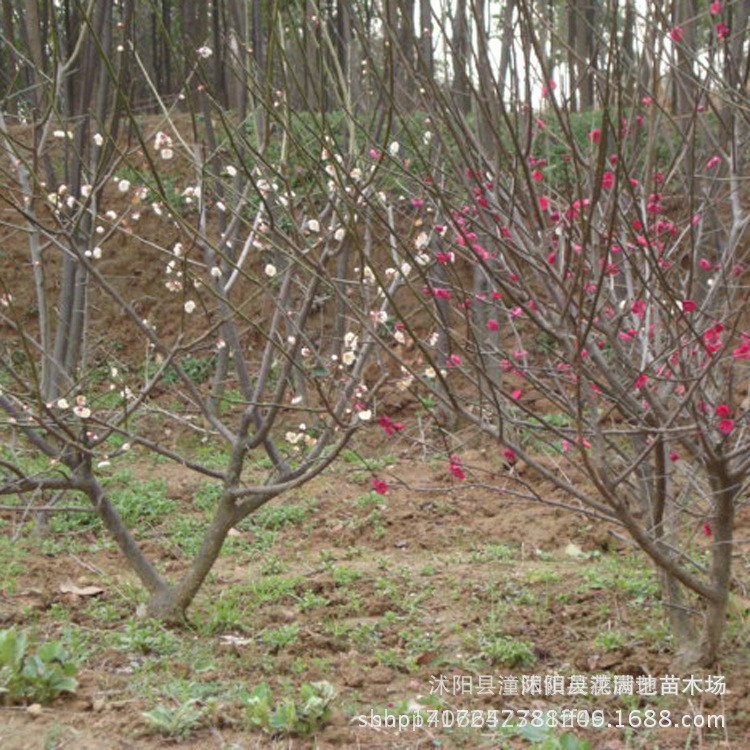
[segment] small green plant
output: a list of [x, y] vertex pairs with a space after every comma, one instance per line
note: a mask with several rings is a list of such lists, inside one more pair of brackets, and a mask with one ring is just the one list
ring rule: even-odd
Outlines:
[[74, 676], [77, 668], [70, 660], [61, 643], [57, 641], [49, 641], [41, 644], [32, 652], [28, 635], [24, 632], [11, 628], [0, 632], [0, 700], [9, 703], [25, 702], [48, 703], [64, 692], [74, 693], [78, 683]]
[[552, 727], [544, 726], [537, 727], [529, 724], [523, 727], [513, 730], [514, 733], [530, 742], [529, 750], [592, 750], [592, 746], [588, 740], [580, 739], [574, 734], [569, 731], [558, 735], [557, 730]]
[[598, 633], [593, 643], [600, 649], [606, 651], [610, 651], [617, 650], [625, 646], [628, 642], [630, 640], [626, 634], [621, 631], [605, 631]]
[[176, 739], [186, 739], [199, 725], [203, 716], [203, 710], [195, 705], [195, 700], [189, 700], [175, 707], [171, 707], [160, 704], [150, 711], [142, 714], [148, 724], [150, 732], [157, 733], [165, 737]]
[[502, 664], [510, 668], [522, 668], [527, 667], [534, 663], [536, 659], [532, 646], [528, 642], [504, 636], [496, 636], [483, 639], [481, 643], [481, 655], [493, 664]]
[[296, 623], [290, 623], [279, 627], [267, 630], [260, 636], [260, 640], [274, 651], [278, 651], [288, 646], [297, 641], [299, 634], [299, 625]]
[[338, 587], [346, 587], [357, 581], [362, 577], [362, 573], [357, 570], [343, 566], [339, 566], [334, 568], [332, 575], [334, 583]]
[[296, 700], [286, 698], [274, 704], [272, 691], [266, 682], [255, 687], [247, 700], [246, 717], [250, 726], [274, 734], [309, 736], [324, 726], [330, 717], [330, 706], [335, 694], [333, 686], [325, 681], [302, 684]]

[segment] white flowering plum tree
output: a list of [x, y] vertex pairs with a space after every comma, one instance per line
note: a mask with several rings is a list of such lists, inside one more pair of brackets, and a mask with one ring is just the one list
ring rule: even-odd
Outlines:
[[[377, 280], [369, 265], [350, 262], [354, 256], [388, 258], [375, 244], [374, 214], [364, 203], [371, 193], [353, 147], [344, 152], [334, 141], [325, 122], [309, 121], [304, 149], [292, 142], [291, 116], [279, 92], [255, 91], [268, 119], [282, 131], [281, 146], [273, 152], [268, 137], [217, 104], [211, 93], [212, 48], [206, 44], [184, 52], [187, 83], [171, 108], [151, 89], [160, 114], [144, 120], [133, 112], [124, 71], [137, 68], [150, 84], [127, 14], [131, 4], [75, 6], [79, 25], [70, 27], [50, 4], [48, 23], [81, 30], [52, 47], [56, 58], [40, 70], [20, 123], [0, 119], [6, 231], [28, 236], [28, 259], [3, 268], [0, 315], [4, 342], [0, 367], [4, 446], [0, 461], [0, 493], [28, 496], [32, 509], [74, 494], [86, 496], [149, 593], [149, 614], [179, 621], [212, 567], [231, 528], [269, 500], [304, 484], [334, 462], [358, 426], [370, 420], [377, 380], [365, 385], [365, 365], [380, 353], [375, 338], [407, 269], [393, 269]], [[183, 466], [217, 483], [221, 491], [197, 554], [177, 582], [170, 582], [148, 557], [112, 501], [102, 479], [123, 454], [135, 448]], [[226, 448], [224, 465], [203, 461], [163, 437], [178, 431]], [[309, 162], [304, 195], [294, 189], [295, 151]], [[137, 275], [162, 278], [160, 299], [144, 297]], [[34, 275], [35, 306], [13, 288], [24, 273]], [[351, 316], [340, 303], [329, 317], [320, 313], [337, 294], [359, 311]], [[37, 455], [31, 470], [24, 457], [29, 446]], [[123, 351], [140, 353], [139, 367]], [[25, 49], [20, 42], [15, 54], [23, 61]]]

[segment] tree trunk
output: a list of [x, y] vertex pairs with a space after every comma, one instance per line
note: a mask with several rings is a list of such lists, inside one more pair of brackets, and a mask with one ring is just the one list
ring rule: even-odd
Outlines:
[[179, 584], [162, 589], [153, 595], [147, 605], [147, 613], [151, 616], [169, 622], [182, 622], [187, 608], [191, 603], [219, 555], [229, 530], [238, 522], [238, 517], [232, 500], [222, 496], [218, 504], [212, 521], [205, 533], [202, 544], [189, 569]]
[[471, 89], [468, 71], [469, 41], [469, 30], [467, 12], [467, 0], [457, 0], [454, 13], [453, 24], [453, 34], [451, 47], [453, 67], [453, 73], [452, 92], [454, 105], [461, 115], [466, 115], [470, 112], [471, 104]]

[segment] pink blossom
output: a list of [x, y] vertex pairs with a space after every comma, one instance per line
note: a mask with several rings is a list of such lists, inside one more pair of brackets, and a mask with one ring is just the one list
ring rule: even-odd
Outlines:
[[549, 208], [550, 202], [548, 196], [539, 196], [539, 206], [542, 212], [546, 212]]
[[451, 354], [448, 358], [446, 363], [448, 367], [460, 366], [461, 362], [460, 356], [456, 354]]
[[517, 400], [521, 398], [522, 392], [520, 389], [516, 389], [512, 391], [511, 396], [514, 400]]
[[635, 389], [641, 389], [646, 385], [648, 381], [648, 377], [645, 373], [638, 376], [635, 382]]
[[718, 39], [723, 39], [727, 38], [730, 34], [730, 29], [727, 24], [722, 21], [716, 25], [716, 31]]
[[543, 174], [541, 170], [537, 169], [536, 169], [532, 172], [532, 176], [535, 182], [540, 182], [543, 180]]
[[679, 460], [680, 456], [678, 452], [674, 450], [670, 452], [669, 457], [672, 462], [676, 462]]
[[683, 313], [689, 313], [694, 312], [697, 308], [697, 304], [693, 300], [687, 299], [683, 300], [681, 304]]
[[711, 261], [706, 258], [701, 258], [699, 261], [699, 265], [701, 269], [707, 271], [711, 270], [712, 266]]
[[682, 42], [684, 34], [684, 29], [678, 25], [670, 29], [669, 35], [673, 42], [678, 43], [678, 44]]
[[706, 164], [706, 168], [708, 169], [712, 169], [717, 166], [720, 162], [721, 160], [719, 156], [715, 155], [709, 159]]
[[722, 11], [722, 2], [716, 1], [711, 3], [709, 7], [711, 14], [716, 15], [720, 15]]
[[495, 319], [488, 319], [487, 324], [487, 329], [490, 331], [494, 331], [492, 332], [499, 330], [499, 322]]
[[600, 128], [593, 128], [588, 135], [588, 139], [593, 143], [600, 143], [602, 134]]
[[615, 183], [615, 175], [610, 171], [605, 171], [602, 177], [602, 188], [606, 190], [612, 189]]

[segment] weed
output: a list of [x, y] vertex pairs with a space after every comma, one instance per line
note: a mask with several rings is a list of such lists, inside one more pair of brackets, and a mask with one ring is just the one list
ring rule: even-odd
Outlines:
[[496, 561], [507, 562], [514, 560], [518, 555], [518, 550], [511, 546], [503, 544], [487, 544], [480, 548], [476, 548], [471, 551], [469, 559], [473, 563], [480, 563]]
[[124, 625], [114, 636], [114, 647], [124, 651], [140, 653], [146, 655], [155, 654], [161, 656], [175, 653], [179, 647], [179, 638], [156, 621], [152, 620], [140, 620], [130, 619]]
[[249, 518], [249, 525], [254, 528], [262, 528], [268, 530], [278, 530], [286, 526], [301, 524], [315, 507], [313, 502], [296, 504], [288, 503], [273, 503], [264, 506]]
[[620, 649], [628, 643], [629, 639], [627, 635], [621, 631], [613, 630], [611, 631], [603, 631], [598, 633], [594, 641], [595, 645], [600, 649], [606, 651], [612, 651]]
[[314, 609], [320, 607], [324, 607], [329, 604], [330, 600], [323, 596], [308, 590], [306, 591], [300, 596], [295, 597], [300, 607], [304, 611]]
[[358, 580], [362, 577], [362, 573], [360, 571], [342, 566], [334, 567], [332, 574], [334, 583], [338, 587], [345, 587], [350, 585]]
[[307, 736], [313, 734], [326, 724], [330, 716], [330, 706], [335, 694], [333, 686], [326, 681], [303, 683], [296, 699], [286, 698], [274, 704], [272, 691], [266, 682], [256, 686], [247, 700], [246, 719], [251, 727], [261, 729], [272, 734], [282, 734]]
[[150, 711], [142, 714], [148, 724], [150, 731], [172, 739], [185, 739], [199, 726], [203, 716], [203, 710], [197, 707], [195, 700], [191, 700], [174, 707], [170, 707], [160, 704]]
[[536, 659], [532, 647], [528, 642], [507, 637], [501, 636], [484, 639], [481, 645], [481, 654], [492, 664], [502, 664], [510, 668], [522, 668], [527, 667], [534, 663]]
[[48, 641], [37, 646], [32, 653], [29, 637], [25, 632], [11, 628], [0, 632], [0, 696], [11, 703], [22, 702], [48, 703], [61, 694], [75, 692], [78, 683], [74, 676], [77, 670], [75, 666], [70, 660], [62, 644], [57, 641]]
[[25, 568], [22, 561], [29, 554], [17, 544], [13, 542], [8, 538], [4, 536], [0, 536], [0, 568], [3, 572], [2, 589], [6, 594], [11, 595], [15, 593], [17, 583], [16, 578], [23, 573]]
[[277, 628], [269, 629], [261, 634], [260, 639], [264, 644], [270, 647], [273, 652], [281, 650], [296, 642], [299, 636], [299, 623], [288, 623]]

